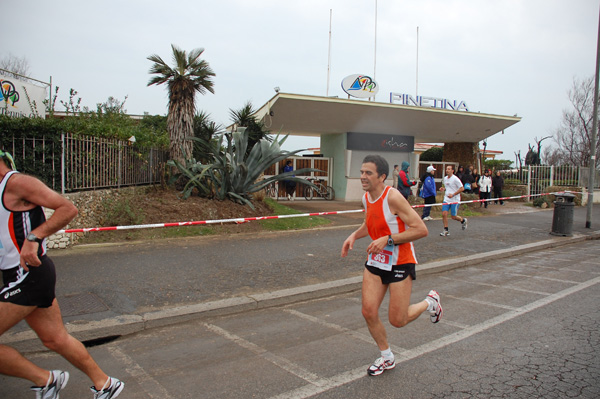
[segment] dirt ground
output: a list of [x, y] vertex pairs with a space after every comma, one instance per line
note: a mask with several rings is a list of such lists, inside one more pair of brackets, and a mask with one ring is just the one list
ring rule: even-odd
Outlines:
[[182, 199], [177, 191], [165, 189], [153, 189], [148, 191], [146, 196], [136, 199], [143, 210], [145, 223], [153, 223], [187, 221], [241, 218], [269, 215], [272, 210], [264, 201], [257, 200], [253, 201], [254, 209], [247, 205], [238, 204], [228, 200], [221, 201], [193, 196], [186, 199]]
[[[101, 226], [122, 226], [146, 224], [157, 224], [196, 221], [233, 219], [273, 215], [273, 209], [265, 202], [261, 200], [253, 200], [254, 209], [247, 205], [238, 204], [228, 200], [221, 201], [193, 196], [183, 200], [179, 191], [158, 187], [136, 190], [133, 194], [124, 195], [107, 205], [106, 214]], [[140, 229], [86, 233], [84, 237], [79, 239], [78, 244], [103, 243], [103, 242], [153, 239], [195, 235], [203, 235], [258, 232], [264, 230], [260, 224], [252, 222], [243, 224], [225, 223], [195, 226]]]

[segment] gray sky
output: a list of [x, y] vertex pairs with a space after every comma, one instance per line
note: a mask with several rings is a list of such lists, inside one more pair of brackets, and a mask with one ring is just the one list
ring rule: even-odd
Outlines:
[[[594, 75], [598, 28], [599, 1], [589, 0], [427, 0], [415, 1], [377, 0], [377, 58], [374, 72], [375, 0], [229, 0], [207, 1], [106, 0], [99, 2], [57, 0], [49, 1], [19, 0], [2, 5], [4, 39], [0, 45], [0, 54], [28, 58], [32, 77], [42, 80], [52, 79], [60, 89], [58, 98], [66, 101], [70, 87], [77, 90], [83, 104], [91, 108], [111, 96], [122, 100], [127, 94], [126, 110], [133, 114], [167, 114], [167, 92], [164, 86], [147, 87], [151, 63], [145, 57], [156, 53], [171, 64], [171, 43], [185, 50], [204, 47], [203, 57], [215, 71], [215, 95], [197, 96], [197, 108], [211, 114], [213, 120], [224, 125], [229, 124], [229, 109], [239, 109], [249, 100], [257, 109], [274, 95], [274, 87], [279, 86], [282, 92], [315, 95], [326, 95], [330, 9], [333, 13], [332, 28], [330, 95], [346, 96], [339, 85], [345, 76], [356, 73], [374, 75], [380, 88], [376, 101], [389, 102], [390, 91], [416, 95], [417, 25], [419, 29], [418, 95], [466, 101], [469, 111], [523, 117], [521, 122], [488, 140], [488, 149], [504, 151], [502, 158], [515, 161], [514, 153], [520, 150], [523, 157], [533, 140], [552, 134], [561, 121], [563, 109], [570, 107], [567, 93], [575, 78], [582, 79]], [[287, 140], [293, 148], [318, 147], [318, 138]], [[555, 144], [546, 139], [542, 146]], [[63, 110], [58, 101], [56, 110]]]

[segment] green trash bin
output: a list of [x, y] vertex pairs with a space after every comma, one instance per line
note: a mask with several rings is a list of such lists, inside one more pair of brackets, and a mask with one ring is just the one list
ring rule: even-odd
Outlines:
[[575, 195], [568, 193], [564, 193], [560, 194], [556, 194], [556, 199], [554, 202], [554, 210], [551, 234], [561, 236], [572, 236], [572, 235], [574, 204]]

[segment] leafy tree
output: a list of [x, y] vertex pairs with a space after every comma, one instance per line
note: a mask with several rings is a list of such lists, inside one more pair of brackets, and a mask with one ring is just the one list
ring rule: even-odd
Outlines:
[[208, 63], [200, 58], [204, 50], [203, 48], [194, 49], [188, 53], [172, 44], [173, 60], [173, 67], [168, 66], [159, 55], [152, 55], [146, 58], [154, 63], [148, 72], [152, 75], [157, 75], [150, 79], [148, 86], [155, 85], [167, 84], [169, 98], [167, 123], [170, 139], [170, 150], [171, 158], [181, 163], [190, 158], [192, 153], [192, 143], [189, 139], [193, 136], [194, 129], [195, 99], [196, 92], [204, 94], [208, 91], [214, 94], [214, 84], [212, 79], [215, 75]]
[[[591, 146], [591, 137], [593, 118], [594, 86], [595, 78], [593, 76], [584, 80], [574, 79], [572, 88], [568, 91], [568, 95], [572, 108], [563, 111], [563, 117], [560, 125], [556, 130], [554, 134], [554, 140], [558, 147], [554, 149], [546, 151], [547, 158], [557, 165], [587, 166], [589, 162], [592, 151]], [[595, 150], [596, 160], [596, 167], [598, 167], [600, 152], [600, 140]]]
[[109, 96], [107, 101], [102, 103], [97, 103], [97, 114], [126, 114], [127, 110], [124, 107], [128, 97], [127, 95], [122, 102], [115, 98], [111, 96]]
[[513, 162], [509, 160], [495, 159], [488, 159], [487, 161], [486, 159], [484, 165], [486, 169], [497, 170], [506, 170], [510, 169], [510, 167], [512, 163]]
[[420, 159], [421, 161], [436, 162], [442, 162], [443, 158], [443, 148], [441, 147], [432, 147], [426, 151], [421, 154]]

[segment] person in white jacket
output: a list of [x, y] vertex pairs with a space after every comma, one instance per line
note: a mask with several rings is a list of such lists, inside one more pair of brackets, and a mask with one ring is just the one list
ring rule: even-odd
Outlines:
[[488, 203], [491, 195], [492, 185], [492, 178], [490, 177], [490, 173], [487, 169], [484, 171], [484, 175], [480, 176], [478, 183], [479, 187], [479, 194], [480, 200], [486, 200], [480, 203], [480, 207], [483, 206], [488, 207]]

